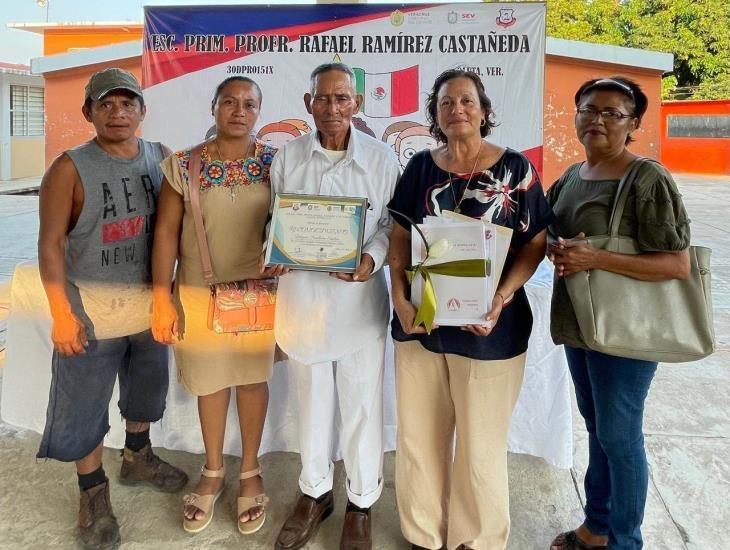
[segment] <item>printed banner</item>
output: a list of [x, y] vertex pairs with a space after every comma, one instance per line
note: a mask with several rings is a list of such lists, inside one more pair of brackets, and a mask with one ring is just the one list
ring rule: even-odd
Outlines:
[[313, 122], [304, 107], [303, 96], [310, 88], [309, 74], [318, 64], [343, 61], [355, 71], [357, 92], [364, 96], [363, 107], [353, 121], [356, 128], [392, 145], [404, 166], [416, 151], [437, 145], [428, 132], [424, 103], [437, 75], [450, 68], [468, 69], [480, 75], [493, 105], [497, 126], [488, 140], [524, 152], [541, 172], [543, 135], [543, 93], [545, 42], [545, 4], [532, 2], [401, 6], [348, 4], [268, 6], [214, 6], [146, 7], [143, 64], [143, 83], [148, 110], [142, 134], [178, 150], [202, 141], [213, 125], [211, 102], [215, 86], [228, 76], [241, 75], [254, 79], [263, 91], [263, 102], [256, 136], [277, 146], [312, 130]]

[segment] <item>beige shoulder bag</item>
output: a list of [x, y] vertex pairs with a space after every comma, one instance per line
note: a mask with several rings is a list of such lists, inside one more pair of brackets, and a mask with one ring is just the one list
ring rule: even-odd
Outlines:
[[[710, 248], [690, 246], [691, 272], [688, 279], [656, 282], [643, 281], [602, 270], [582, 271], [569, 276], [565, 280], [584, 342], [590, 349], [611, 355], [651, 361], [672, 362], [686, 362], [700, 359], [712, 353], [715, 348], [711, 295]], [[641, 252], [635, 239], [617, 234], [630, 189], [643, 162], [653, 162], [647, 159], [637, 159], [632, 163], [619, 184], [609, 224], [609, 234], [589, 238], [590, 243], [597, 248], [627, 254], [637, 254]]]

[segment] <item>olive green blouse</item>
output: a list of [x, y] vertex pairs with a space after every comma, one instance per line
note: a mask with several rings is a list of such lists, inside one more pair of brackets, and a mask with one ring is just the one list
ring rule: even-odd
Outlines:
[[[630, 192], [619, 229], [619, 234], [636, 239], [641, 250], [647, 252], [679, 251], [688, 248], [690, 241], [690, 222], [675, 183], [667, 169], [655, 162], [643, 162]], [[568, 168], [548, 191], [547, 198], [557, 219], [548, 229], [550, 236], [572, 238], [582, 231], [587, 237], [608, 234], [609, 219], [619, 180], [585, 180], [579, 176], [580, 162]], [[551, 335], [555, 343], [587, 349], [581, 337], [579, 328], [564, 280], [556, 276], [554, 284], [551, 309]]]

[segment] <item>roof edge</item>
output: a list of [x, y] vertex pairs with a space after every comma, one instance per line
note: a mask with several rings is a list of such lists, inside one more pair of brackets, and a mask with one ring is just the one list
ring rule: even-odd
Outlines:
[[141, 56], [142, 52], [142, 40], [133, 40], [110, 45], [78, 50], [66, 53], [31, 59], [31, 73], [36, 74], [42, 74], [67, 69]]
[[669, 72], [673, 71], [674, 54], [669, 53], [610, 45], [547, 37], [546, 44], [546, 55], [551, 55], [577, 59], [622, 65], [664, 72]]
[[696, 99], [674, 100], [662, 100], [662, 105], [677, 105], [700, 104], [715, 104], [726, 103], [730, 104], [730, 98], [726, 99]]
[[11, 22], [6, 24], [6, 27], [14, 29], [43, 34], [47, 30], [72, 29], [116, 28], [125, 27], [137, 29], [143, 27], [143, 23], [138, 21], [106, 21], [102, 22], [88, 21], [80, 21], [78, 22], [25, 22], [17, 23]]

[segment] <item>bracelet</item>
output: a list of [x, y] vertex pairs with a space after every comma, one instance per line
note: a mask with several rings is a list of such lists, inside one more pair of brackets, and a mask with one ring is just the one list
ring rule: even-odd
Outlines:
[[504, 296], [498, 291], [496, 293], [495, 291], [495, 296], [499, 296], [502, 300], [503, 305], [505, 302], [506, 301]]

